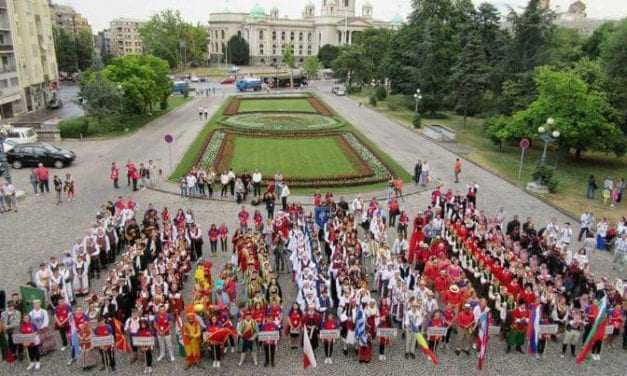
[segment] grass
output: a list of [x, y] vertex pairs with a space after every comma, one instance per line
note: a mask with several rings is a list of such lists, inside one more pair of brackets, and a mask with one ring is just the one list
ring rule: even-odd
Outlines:
[[[627, 177], [627, 157], [618, 158], [614, 156], [596, 152], [585, 152], [579, 161], [572, 154], [558, 158], [556, 150], [548, 149], [548, 163], [553, 166], [557, 165], [555, 176], [560, 182], [556, 193], [546, 195], [544, 199], [578, 218], [579, 214], [590, 207], [597, 218], [607, 217], [611, 221], [616, 221], [624, 214], [627, 207], [627, 200], [623, 200], [616, 208], [612, 209], [602, 203], [601, 190], [597, 190], [595, 200], [586, 200], [585, 195], [588, 176], [593, 174], [597, 180], [597, 185], [601, 187], [604, 179], [608, 176], [615, 178]], [[506, 179], [519, 187], [524, 188], [528, 182], [533, 180], [532, 175], [539, 162], [542, 153], [543, 143], [537, 140], [528, 151], [525, 158], [520, 179], [518, 175], [521, 153], [518, 145], [503, 145], [501, 149], [493, 144], [485, 133], [482, 118], [472, 117], [467, 118], [467, 123], [464, 128], [462, 117], [455, 114], [447, 113], [444, 119], [423, 118], [423, 125], [438, 124], [446, 126], [455, 130], [457, 145], [453, 151]], [[410, 127], [413, 116], [412, 109], [390, 110], [385, 100], [378, 102], [376, 110]], [[366, 90], [351, 96], [356, 100], [367, 105], [370, 92]]]
[[191, 101], [192, 97], [175, 96], [171, 96], [168, 101], [167, 109], [161, 110], [159, 104], [155, 105], [151, 114], [115, 114], [100, 120], [88, 115], [72, 118], [62, 121], [59, 125], [60, 132], [62, 137], [69, 138], [92, 137], [113, 137], [127, 134], [135, 131], [141, 128], [150, 122]]
[[289, 98], [285, 99], [244, 99], [240, 101], [238, 113], [253, 112], [308, 112], [315, 113], [316, 111], [310, 104], [307, 99], [299, 98]]
[[250, 172], [258, 168], [266, 176], [272, 176], [279, 170], [285, 177], [315, 179], [319, 177], [355, 174], [359, 172], [344, 153], [335, 137], [303, 138], [261, 138], [242, 136], [237, 136], [234, 141], [233, 155], [230, 165], [237, 173]]

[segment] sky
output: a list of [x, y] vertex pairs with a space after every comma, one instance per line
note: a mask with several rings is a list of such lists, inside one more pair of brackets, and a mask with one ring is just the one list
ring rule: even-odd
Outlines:
[[[111, 20], [118, 17], [128, 17], [142, 19], [146, 19], [163, 9], [172, 8], [180, 10], [184, 18], [188, 21], [206, 23], [209, 17], [209, 13], [225, 10], [247, 12], [257, 3], [265, 8], [267, 13], [274, 6], [279, 7], [281, 16], [286, 15], [292, 18], [299, 18], [305, 3], [309, 0], [52, 0], [57, 3], [73, 6], [76, 10], [86, 17], [96, 32], [106, 28]], [[613, 19], [627, 17], [627, 0], [583, 0], [587, 7], [588, 17]], [[411, 10], [411, 0], [368, 0], [373, 5], [375, 18], [389, 20], [397, 14], [405, 17]], [[490, 2], [503, 10], [509, 5], [515, 9], [526, 4], [528, 0], [472, 0], [477, 4], [484, 1]], [[565, 11], [574, 0], [551, 0], [552, 8]], [[357, 11], [361, 13], [361, 6], [366, 0], [357, 0]], [[313, 0], [318, 12], [322, 0]]]

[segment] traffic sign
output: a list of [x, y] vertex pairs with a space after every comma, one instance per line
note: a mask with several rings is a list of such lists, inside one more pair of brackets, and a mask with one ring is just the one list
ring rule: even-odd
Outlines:
[[525, 150], [529, 148], [530, 144], [530, 143], [529, 139], [525, 138], [524, 138], [520, 141], [519, 145], [521, 149], [525, 149]]

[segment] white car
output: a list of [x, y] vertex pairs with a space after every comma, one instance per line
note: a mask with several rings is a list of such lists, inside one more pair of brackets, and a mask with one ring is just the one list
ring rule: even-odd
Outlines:
[[3, 143], [3, 148], [4, 152], [7, 152], [13, 149], [18, 143], [12, 140], [6, 139], [5, 140]]
[[198, 77], [194, 76], [193, 75], [190, 79], [191, 82], [196, 83], [200, 81], [200, 79]]
[[13, 141], [18, 144], [33, 143], [38, 142], [38, 135], [34, 132], [32, 128], [24, 127], [8, 127], [5, 129], [6, 133], [5, 140]]

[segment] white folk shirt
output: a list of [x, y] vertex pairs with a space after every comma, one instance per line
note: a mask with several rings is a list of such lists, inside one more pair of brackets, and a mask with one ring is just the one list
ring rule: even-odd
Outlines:
[[262, 180], [262, 174], [258, 172], [254, 172], [256, 173], [253, 173], [252, 178], [253, 183], [260, 183]]

